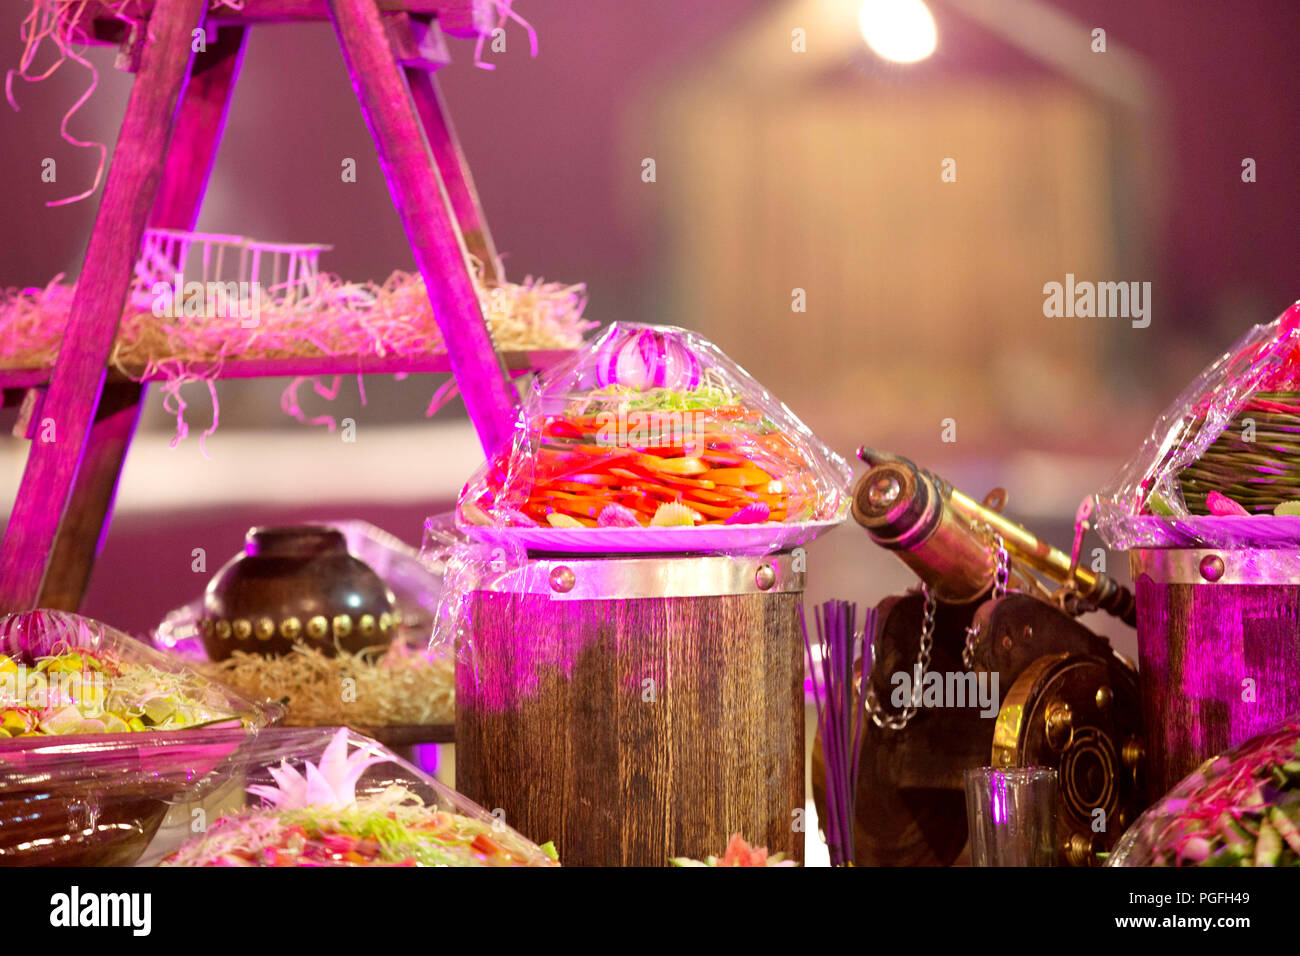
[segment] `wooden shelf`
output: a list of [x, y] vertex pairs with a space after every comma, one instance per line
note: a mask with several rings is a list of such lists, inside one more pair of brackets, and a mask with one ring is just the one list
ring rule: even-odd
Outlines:
[[369, 728], [359, 727], [354, 729], [391, 747], [404, 747], [422, 744], [455, 742], [455, 724], [433, 724], [431, 725], [396, 725]]
[[[257, 359], [232, 359], [222, 362], [216, 376], [207, 375], [218, 363], [194, 363], [191, 367], [197, 377], [214, 377], [221, 380], [275, 377], [403, 373], [416, 374], [439, 373], [448, 374], [452, 371], [446, 353], [433, 353], [419, 357], [402, 356], [300, 357]], [[573, 354], [571, 350], [553, 350], [515, 351], [499, 353], [506, 367], [511, 372], [535, 371], [544, 369]], [[17, 389], [47, 386], [50, 380], [51, 368], [0, 369], [0, 389]], [[168, 377], [160, 372], [143, 378], [144, 368], [128, 368], [130, 376], [111, 365], [107, 381], [163, 381]]]

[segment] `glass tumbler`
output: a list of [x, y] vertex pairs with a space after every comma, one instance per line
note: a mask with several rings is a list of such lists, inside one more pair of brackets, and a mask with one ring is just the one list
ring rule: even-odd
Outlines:
[[1058, 777], [1056, 770], [1030, 767], [979, 767], [965, 770], [965, 789], [972, 864], [976, 866], [1053, 866], [1057, 864], [1055, 829]]

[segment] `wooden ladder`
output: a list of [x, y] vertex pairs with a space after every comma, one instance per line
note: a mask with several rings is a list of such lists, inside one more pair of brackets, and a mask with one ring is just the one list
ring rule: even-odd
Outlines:
[[[19, 426], [32, 441], [25, 470], [0, 552], [0, 613], [43, 607], [77, 610], [109, 522], [124, 458], [138, 420], [146, 383], [109, 373], [108, 365], [145, 228], [194, 229], [222, 133], [250, 25], [256, 23], [328, 20], [333, 24], [353, 86], [429, 298], [447, 353], [436, 362], [395, 364], [348, 357], [257, 363], [222, 370], [223, 376], [340, 374], [364, 371], [451, 371], [484, 449], [489, 454], [510, 436], [517, 403], [505, 365], [491, 343], [467, 258], [471, 252], [494, 279], [496, 257], [468, 169], [432, 72], [448, 62], [444, 34], [478, 36], [492, 29], [484, 0], [245, 0], [241, 8], [210, 6], [210, 0], [135, 0], [128, 9], [149, 27], [131, 31], [107, 9], [87, 8], [79, 22], [87, 40], [119, 43], [135, 77], [55, 366], [45, 381], [45, 371], [0, 376], [7, 397], [23, 396]], [[192, 50], [196, 30], [209, 37], [214, 26], [217, 34], [200, 53]]]

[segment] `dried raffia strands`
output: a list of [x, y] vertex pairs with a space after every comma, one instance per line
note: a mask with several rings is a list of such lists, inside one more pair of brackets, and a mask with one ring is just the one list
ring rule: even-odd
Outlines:
[[[524, 28], [529, 38], [531, 56], [536, 57], [538, 53], [538, 39], [535, 29], [512, 8], [514, 0], [490, 0], [496, 9], [497, 15], [496, 27], [491, 33], [494, 39], [494, 48], [496, 38], [503, 35], [507, 20], [513, 20]], [[495, 66], [483, 59], [483, 48], [489, 35], [481, 33], [477, 39], [474, 54], [474, 66], [487, 70], [495, 70]]]
[[[92, 3], [87, 0], [28, 0], [30, 8], [20, 27], [20, 36], [23, 46], [18, 68], [7, 70], [5, 78], [5, 97], [15, 112], [20, 109], [14, 94], [14, 77], [30, 83], [43, 81], [55, 73], [65, 61], [71, 60], [90, 72], [90, 81], [85, 91], [62, 116], [60, 134], [64, 141], [77, 148], [92, 149], [99, 153], [96, 173], [89, 187], [79, 194], [47, 202], [47, 206], [53, 207], [74, 203], [93, 195], [102, 180], [108, 150], [104, 143], [80, 140], [69, 132], [68, 125], [73, 116], [87, 103], [97, 87], [99, 78], [98, 69], [83, 56], [83, 48], [77, 42], [79, 29], [90, 25], [82, 20]], [[133, 0], [98, 0], [92, 5], [95, 15], [108, 14], [135, 29], [145, 26], [143, 19], [132, 15]], [[209, 9], [243, 10], [244, 0], [210, 0]], [[47, 44], [53, 47], [52, 61], [42, 70], [36, 73], [35, 60]]]
[[[316, 294], [310, 302], [285, 304], [265, 294], [258, 301], [258, 321], [253, 325], [239, 315], [189, 315], [159, 317], [138, 305], [150, 295], [143, 279], [135, 278], [110, 357], [110, 365], [127, 377], [162, 377], [165, 408], [178, 417], [176, 443], [188, 434], [180, 388], [187, 382], [207, 380], [214, 399], [214, 422], [202, 435], [211, 435], [216, 426], [215, 390], [210, 386], [227, 360], [359, 356], [424, 358], [445, 350], [421, 275], [396, 270], [383, 284], [348, 282], [323, 272], [316, 279]], [[490, 336], [499, 350], [571, 349], [581, 344], [583, 334], [597, 324], [582, 319], [587, 300], [584, 284], [546, 283], [529, 277], [522, 283], [477, 284]], [[76, 289], [59, 275], [44, 287], [12, 288], [0, 293], [0, 368], [21, 369], [53, 367]], [[299, 410], [296, 393], [304, 377], [290, 384], [282, 404], [287, 412], [307, 423], [334, 426], [329, 415], [308, 420]], [[330, 399], [338, 388], [315, 383], [317, 393]]]
[[[336, 657], [328, 657], [318, 650], [298, 643], [291, 654], [271, 658], [237, 650], [225, 661], [197, 665], [201, 670], [248, 695], [286, 702], [288, 712], [283, 723], [293, 726], [323, 726], [346, 725], [361, 729], [400, 725], [430, 725], [451, 723], [454, 719], [454, 662], [449, 654], [434, 654], [407, 646], [400, 637], [387, 649], [371, 649], [355, 654], [340, 650]], [[341, 682], [345, 677], [355, 680], [354, 700], [345, 702]]]
[[[123, 315], [109, 363], [125, 375], [140, 369], [169, 378], [197, 379], [207, 377], [190, 366], [239, 359], [360, 356], [425, 356], [445, 349], [420, 275], [396, 270], [383, 284], [347, 282], [325, 273], [318, 277], [319, 294], [311, 306], [280, 307], [271, 297], [262, 297], [257, 324], [247, 327], [240, 315], [206, 315], [158, 317], [132, 303], [144, 290], [138, 279]], [[584, 333], [596, 324], [581, 319], [586, 303], [585, 286], [542, 282], [529, 279], [523, 284], [504, 283], [478, 289], [493, 340], [500, 350], [568, 349], [580, 345]], [[76, 286], [65, 284], [61, 274], [43, 288], [7, 289], [0, 297], [0, 368], [42, 368], [54, 365]]]
[[[5, 80], [5, 94], [8, 102], [15, 111], [20, 109], [14, 95], [13, 82], [16, 76], [27, 82], [39, 82], [49, 77], [67, 60], [72, 60], [90, 72], [90, 82], [86, 90], [61, 118], [60, 133], [64, 141], [75, 147], [92, 149], [98, 152], [97, 169], [91, 185], [79, 194], [47, 202], [47, 206], [58, 206], [77, 202], [91, 195], [98, 187], [102, 179], [107, 151], [106, 144], [78, 139], [69, 132], [68, 125], [73, 116], [89, 99], [98, 85], [98, 71], [90, 61], [85, 59], [75, 41], [76, 28], [87, 7], [87, 0], [30, 0], [31, 6], [19, 30], [23, 46], [18, 68], [7, 70]], [[99, 5], [100, 9], [106, 9], [123, 22], [132, 23], [136, 22], [122, 11], [130, 0], [109, 1]], [[43, 70], [35, 73], [34, 62], [47, 43], [54, 46], [53, 61]]]

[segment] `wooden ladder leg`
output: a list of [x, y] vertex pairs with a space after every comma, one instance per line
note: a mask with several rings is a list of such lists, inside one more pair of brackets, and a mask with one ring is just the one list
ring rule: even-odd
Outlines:
[[496, 250], [488, 230], [472, 177], [434, 73], [452, 62], [441, 26], [442, 12], [437, 18], [404, 12], [382, 13], [391, 51], [402, 69], [428, 144], [445, 186], [452, 211], [467, 249], [482, 264], [484, 278], [489, 281], [499, 281]]
[[106, 367], [119, 324], [147, 218], [156, 195], [176, 109], [190, 66], [192, 33], [203, 24], [207, 0], [157, 0], [141, 56], [141, 68], [132, 87], [122, 125], [42, 413], [53, 425], [53, 441], [34, 440], [0, 553], [0, 610], [28, 610], [36, 605], [57, 534], [81, 463], [106, 377]]
[[468, 165], [434, 74], [426, 67], [406, 66], [404, 72], [429, 145], [447, 191], [449, 200], [468, 251], [483, 264], [484, 279], [498, 282], [497, 255]]
[[[80, 606], [106, 535], [126, 453], [137, 426], [146, 390], [145, 384], [125, 381], [105, 384], [41, 589], [38, 606], [74, 611]], [[231, 97], [245, 47], [246, 27], [231, 26], [222, 28], [204, 51], [196, 53], [176, 117], [159, 192], [148, 221], [149, 226], [190, 231], [195, 227], [223, 131]]]
[[448, 352], [449, 363], [485, 452], [491, 455], [510, 439], [517, 404], [500, 357], [491, 342], [466, 258], [466, 248], [452, 213], [446, 187], [426, 142], [404, 78], [391, 49], [375, 0], [329, 0], [330, 13], [365, 121], [374, 140], [388, 185], [431, 301], [434, 316]]

